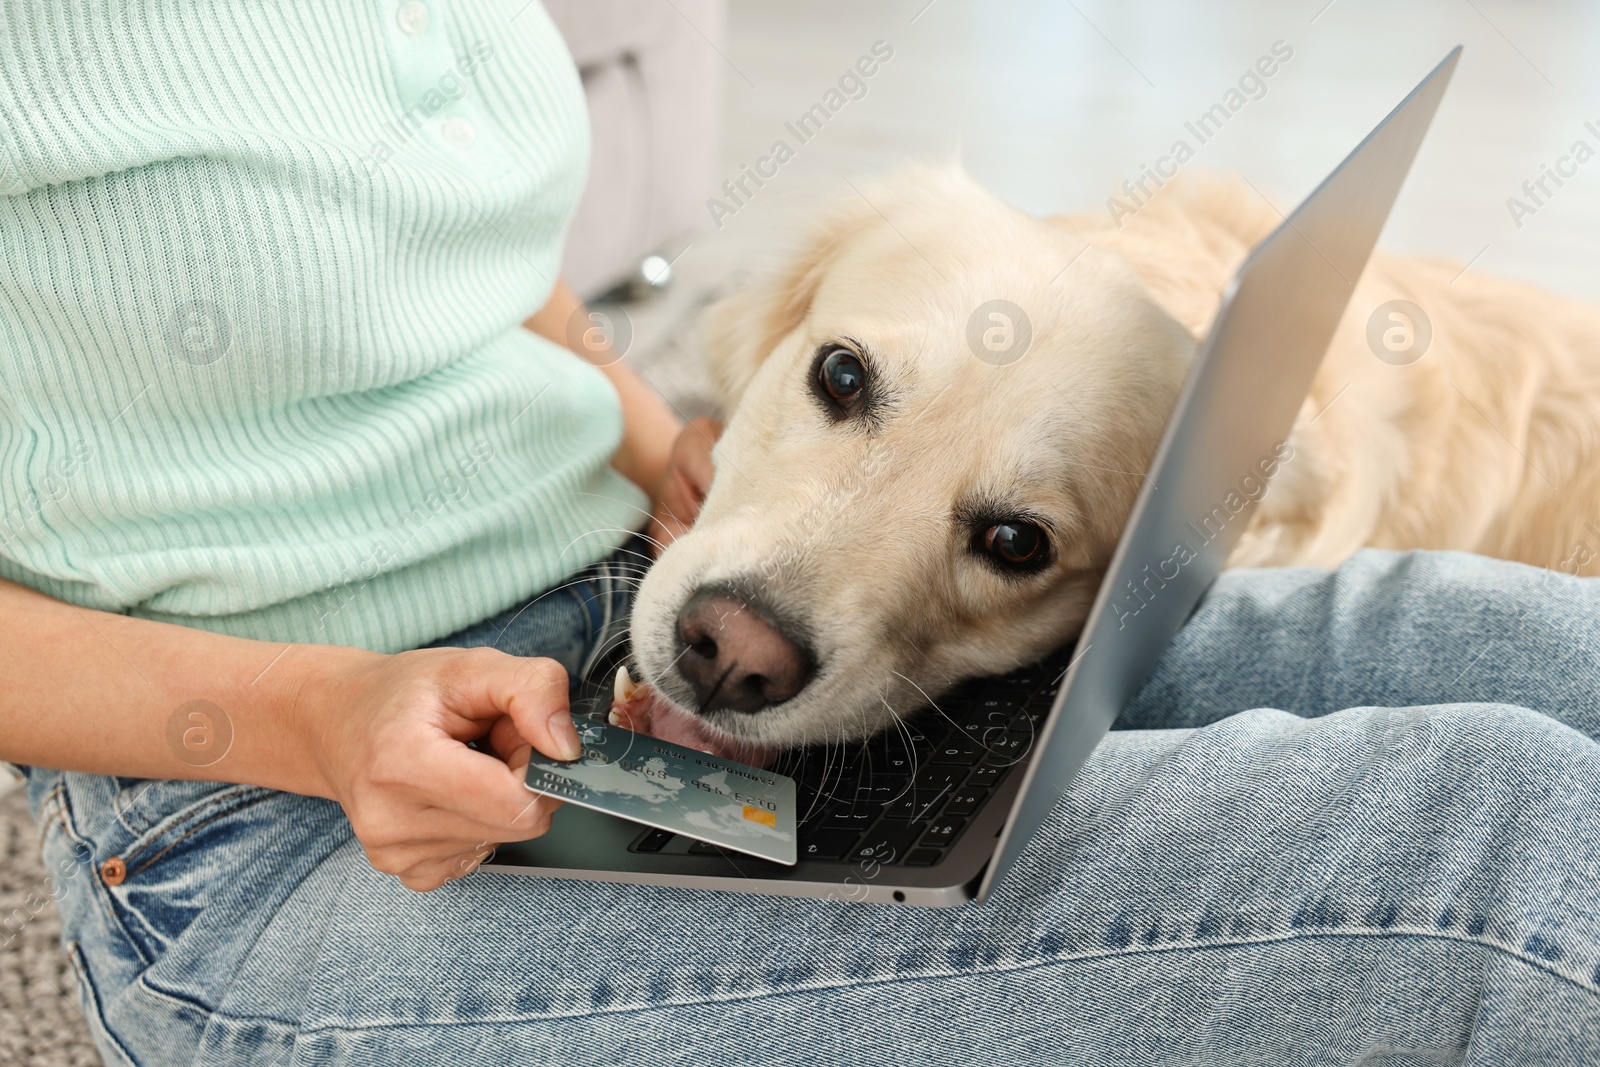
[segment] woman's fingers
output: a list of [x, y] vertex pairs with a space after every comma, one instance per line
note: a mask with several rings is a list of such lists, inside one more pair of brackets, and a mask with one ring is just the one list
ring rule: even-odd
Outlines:
[[548, 829], [552, 815], [562, 805], [558, 799], [525, 791], [513, 818], [499, 821], [484, 820], [471, 806], [440, 791], [420, 787], [399, 797], [390, 797], [378, 804], [365, 804], [350, 813], [352, 826], [363, 845], [370, 849], [422, 844], [434, 845], [442, 841], [482, 841], [492, 844], [529, 839], [539, 836]]
[[[520, 775], [487, 754], [473, 752], [455, 741], [442, 753], [427, 752], [423, 758], [440, 773], [424, 775], [404, 797], [391, 797], [382, 814], [352, 821], [373, 868], [396, 877], [412, 890], [428, 891], [471, 872], [501, 843], [538, 837], [549, 829], [552, 814], [562, 803], [556, 798], [528, 791], [520, 786]], [[459, 776], [467, 768], [476, 773], [465, 779]], [[474, 758], [462, 761], [457, 753]], [[485, 818], [484, 811], [497, 812]]]
[[674, 457], [679, 460], [688, 481], [694, 488], [699, 501], [703, 499], [713, 480], [714, 468], [712, 460], [712, 450], [722, 431], [722, 424], [710, 418], [695, 418], [687, 425], [680, 438], [682, 446]]
[[395, 876], [408, 888], [421, 892], [429, 891], [472, 873], [493, 853], [493, 846], [485, 843], [464, 843], [458, 842], [423, 843], [406, 849], [367, 850], [368, 862], [378, 871]]
[[722, 431], [721, 423], [705, 418], [697, 418], [684, 426], [674, 444], [665, 478], [655, 495], [649, 534], [654, 554], [693, 525], [713, 478], [712, 450]]
[[549, 758], [571, 760], [581, 755], [581, 745], [569, 710], [568, 677], [562, 665], [551, 659], [516, 657], [483, 648], [464, 657], [448, 709], [468, 719], [491, 722], [501, 716], [509, 717], [524, 740]]
[[536, 835], [529, 831], [559, 806], [553, 799], [530, 791], [523, 784], [522, 775], [494, 756], [452, 742], [426, 754], [427, 770], [420, 771], [416, 786], [428, 806], [471, 820], [502, 840], [519, 840]]
[[531, 747], [527, 740], [523, 738], [510, 716], [502, 716], [492, 724], [486, 738], [491, 751], [516, 772], [524, 770], [529, 758]]

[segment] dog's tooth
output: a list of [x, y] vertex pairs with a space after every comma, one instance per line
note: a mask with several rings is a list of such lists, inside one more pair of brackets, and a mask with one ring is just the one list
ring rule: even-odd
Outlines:
[[621, 716], [614, 707], [608, 712], [608, 722], [613, 726], [621, 726]]
[[625, 703], [633, 698], [639, 687], [633, 681], [626, 665], [619, 666], [614, 682], [614, 700]]

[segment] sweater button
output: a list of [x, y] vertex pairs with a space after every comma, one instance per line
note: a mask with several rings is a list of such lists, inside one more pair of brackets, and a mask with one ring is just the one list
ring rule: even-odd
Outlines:
[[401, 28], [407, 35], [418, 36], [425, 30], [429, 20], [429, 13], [426, 5], [418, 0], [407, 0], [398, 7], [397, 20]]
[[127, 872], [124, 860], [119, 857], [113, 857], [106, 860], [101, 866], [100, 871], [103, 882], [110, 887], [115, 887], [120, 885], [125, 881]]

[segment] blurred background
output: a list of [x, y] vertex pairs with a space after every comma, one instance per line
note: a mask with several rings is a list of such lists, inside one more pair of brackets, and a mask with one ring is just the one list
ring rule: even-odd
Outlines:
[[[1600, 300], [1600, 4], [1576, 0], [1512, 3], [1507, 0], [1295, 0], [1194, 4], [1178, 0], [807, 0], [548, 0], [584, 71], [597, 148], [589, 195], [572, 237], [568, 271], [591, 298], [636, 275], [645, 256], [659, 255], [628, 290], [636, 299], [601, 309], [624, 320], [630, 360], [688, 412], [706, 408], [690, 324], [695, 310], [749, 271], [783, 261], [816, 215], [869, 178], [909, 162], [956, 160], [1002, 199], [1035, 215], [1107, 211], [1107, 198], [1183, 140], [1195, 153], [1183, 167], [1238, 171], [1285, 211], [1305, 195], [1452, 46], [1465, 45], [1463, 60], [1382, 240], [1392, 250], [1455, 260], [1468, 269], [1523, 279], [1576, 298]], [[893, 55], [830, 101], [827, 95], [875, 46]], [[809, 108], [842, 102], [823, 122], [796, 127]], [[769, 176], [724, 190], [767, 156]], [[644, 294], [669, 261], [671, 280], [658, 295]], [[1219, 103], [1228, 117], [1202, 129], [1197, 120]], [[1249, 78], [1259, 59], [1270, 56], [1271, 77]], [[794, 151], [781, 165], [771, 155], [780, 139]]]

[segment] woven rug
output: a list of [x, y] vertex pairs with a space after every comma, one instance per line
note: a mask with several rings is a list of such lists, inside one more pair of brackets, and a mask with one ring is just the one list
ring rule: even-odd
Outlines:
[[76, 979], [59, 944], [60, 924], [48, 879], [40, 862], [36, 830], [27, 810], [25, 790], [13, 788], [0, 770], [0, 882], [0, 1064], [19, 1067], [91, 1067], [101, 1062], [80, 1011]]

